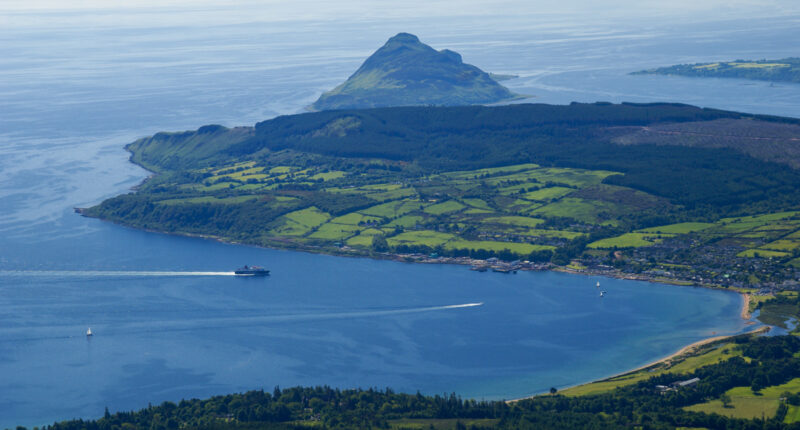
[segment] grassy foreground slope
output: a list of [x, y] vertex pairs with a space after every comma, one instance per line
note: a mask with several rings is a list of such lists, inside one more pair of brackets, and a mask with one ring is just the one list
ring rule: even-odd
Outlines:
[[[573, 104], [568, 106], [518, 105], [495, 107], [412, 107], [332, 111], [278, 117], [250, 127], [205, 126], [193, 132], [160, 133], [128, 145], [133, 161], [157, 173], [135, 192], [110, 199], [82, 213], [137, 227], [175, 233], [208, 235], [253, 244], [324, 251], [418, 253], [479, 258], [524, 259], [565, 265], [577, 257], [597, 265], [627, 265], [623, 256], [608, 254], [619, 249], [657, 249], [645, 246], [671, 239], [684, 240], [717, 222], [725, 232], [736, 226], [766, 227], [758, 220], [791, 218], [800, 201], [800, 172], [790, 163], [773, 161], [777, 152], [782, 160], [798, 160], [788, 148], [798, 120], [749, 115], [675, 104]], [[792, 222], [770, 222], [785, 230], [786, 238], [764, 233], [774, 244], [726, 242], [731, 258], [709, 265], [711, 272], [730, 264], [747, 264], [780, 255], [786, 268], [795, 268]], [[715, 145], [663, 139], [656, 144], [641, 141], [641, 131], [659, 127], [694, 130], [701, 126]], [[693, 243], [689, 241], [643, 264], [667, 263], [675, 265], [687, 263], [680, 251]], [[743, 217], [766, 213], [778, 213], [751, 220]], [[780, 275], [789, 280], [794, 271]]]

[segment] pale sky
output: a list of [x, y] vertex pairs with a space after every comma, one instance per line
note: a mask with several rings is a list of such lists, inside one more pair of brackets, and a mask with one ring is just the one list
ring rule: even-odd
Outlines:
[[76, 11], [99, 10], [113, 11], [136, 10], [188, 10], [221, 9], [232, 11], [249, 11], [272, 12], [275, 19], [324, 19], [359, 16], [366, 17], [400, 17], [420, 15], [454, 15], [521, 13], [525, 14], [544, 13], [589, 13], [601, 17], [605, 14], [617, 16], [661, 13], [668, 16], [682, 16], [701, 13], [706, 13], [744, 17], [800, 13], [800, 2], [796, 0], [569, 0], [550, 1], [536, 0], [414, 0], [406, 1], [384, 0], [338, 0], [334, 1], [306, 0], [139, 0], [131, 1], [109, 0], [0, 0], [0, 12], [23, 11]]
[[152, 28], [180, 25], [234, 25], [244, 23], [259, 23], [303, 21], [337, 21], [348, 22], [392, 20], [411, 20], [418, 18], [493, 17], [493, 23], [502, 22], [503, 17], [523, 18], [539, 25], [549, 22], [567, 21], [575, 25], [613, 27], [617, 25], [663, 25], [695, 23], [733, 19], [781, 17], [800, 17], [800, 0], [560, 0], [556, 1], [532, 0], [335, 0], [134, 0], [0, 0], [0, 34], [6, 29], [76, 27]]

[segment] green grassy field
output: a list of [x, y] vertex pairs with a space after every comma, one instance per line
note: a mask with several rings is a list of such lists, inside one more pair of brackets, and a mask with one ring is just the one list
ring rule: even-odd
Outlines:
[[[603, 212], [619, 213], [628, 209], [609, 202], [589, 199], [562, 197], [584, 187], [594, 186], [614, 172], [559, 168], [542, 168], [534, 163], [496, 168], [442, 173], [430, 176], [413, 185], [397, 181], [370, 183], [353, 186], [340, 186], [341, 182], [321, 190], [327, 193], [361, 196], [379, 202], [332, 218], [322, 211], [309, 208], [287, 214], [277, 220], [270, 235], [304, 237], [318, 241], [343, 242], [358, 248], [368, 248], [372, 245], [371, 237], [361, 236], [366, 228], [378, 228], [384, 233], [390, 246], [402, 245], [435, 247], [440, 246], [450, 249], [483, 250], [497, 252], [508, 250], [524, 257], [534, 251], [551, 250], [554, 246], [507, 240], [508, 235], [527, 237], [531, 240], [568, 240], [583, 236], [583, 232], [541, 228], [545, 220], [538, 217], [520, 215], [535, 212], [540, 216], [557, 216], [592, 222]], [[235, 174], [243, 177], [253, 174], [265, 174], [282, 181], [300, 181], [320, 179], [335, 181], [344, 178], [335, 170], [322, 172], [285, 166], [263, 167], [250, 164], [231, 166], [216, 172], [218, 176]], [[443, 233], [428, 226], [458, 226], [459, 230], [486, 233], [479, 237], [461, 237], [458, 232]], [[488, 187], [497, 190], [493, 198], [464, 197], [460, 194]], [[533, 193], [534, 198], [546, 200], [546, 205], [526, 199], [526, 193]], [[226, 182], [214, 186], [241, 188], [243, 184], [232, 185]], [[569, 185], [543, 187], [543, 183], [556, 183]]]
[[[702, 240], [718, 240], [723, 239], [734, 240], [742, 246], [747, 247], [736, 256], [750, 258], [784, 258], [790, 256], [796, 249], [800, 249], [800, 220], [797, 212], [781, 212], [777, 213], [731, 218], [724, 218], [714, 223], [704, 223], [696, 222], [672, 224], [646, 228], [622, 235], [593, 242], [588, 247], [594, 249], [628, 248], [649, 246], [671, 236], [682, 234], [694, 234]], [[794, 265], [795, 263], [788, 261], [785, 265]]]
[[286, 214], [285, 217], [301, 225], [313, 228], [322, 224], [330, 219], [330, 215], [322, 211], [315, 207], [308, 208]]
[[307, 237], [314, 239], [319, 239], [331, 241], [339, 241], [352, 236], [357, 232], [361, 231], [361, 228], [353, 225], [341, 224], [330, 222], [320, 226], [312, 233]]
[[367, 248], [371, 246], [373, 238], [376, 235], [383, 234], [383, 231], [375, 229], [367, 229], [362, 231], [357, 235], [352, 237], [346, 241], [346, 244], [350, 246], [358, 246]]
[[703, 350], [697, 354], [676, 358], [671, 365], [661, 364], [650, 369], [644, 369], [639, 371], [605, 380], [569, 388], [558, 392], [568, 396], [578, 396], [596, 394], [608, 392], [616, 388], [634, 384], [652, 377], [666, 373], [687, 373], [704, 366], [717, 363], [734, 356], [741, 356], [741, 352], [733, 347], [733, 343], [725, 343]]
[[[770, 418], [776, 415], [782, 393], [787, 392], [795, 393], [800, 392], [800, 378], [795, 378], [787, 383], [762, 389], [758, 394], [754, 393], [750, 387], [736, 387], [725, 392], [731, 399], [731, 407], [725, 407], [720, 400], [716, 399], [703, 403], [687, 407], [684, 409], [698, 412], [715, 413], [731, 417], [749, 419], [765, 417]], [[797, 420], [797, 414], [795, 411], [791, 416], [787, 413], [786, 422], [793, 422]]]
[[748, 249], [737, 254], [737, 256], [744, 257], [759, 257], [763, 258], [782, 257], [789, 255], [788, 253], [784, 252], [773, 251], [764, 249]]
[[621, 213], [627, 210], [609, 202], [577, 198], [565, 197], [553, 203], [544, 206], [532, 211], [531, 214], [535, 216], [552, 217], [560, 217], [571, 218], [589, 223], [598, 223], [602, 221], [598, 217], [601, 213], [616, 214]]
[[507, 249], [520, 255], [527, 255], [534, 251], [549, 250], [555, 249], [552, 246], [538, 245], [523, 243], [516, 243], [493, 241], [478, 241], [456, 240], [445, 243], [445, 248], [450, 249], [482, 249], [494, 251], [502, 251]]
[[685, 234], [704, 230], [715, 225], [716, 224], [711, 223], [689, 222], [684, 223], [680, 223], [638, 230], [636, 232], [645, 233], [654, 233], [677, 234]]
[[782, 239], [767, 244], [760, 247], [760, 249], [765, 249], [769, 250], [778, 251], [790, 252], [800, 247], [800, 241], [794, 241], [790, 240]]
[[587, 248], [596, 249], [604, 249], [627, 248], [650, 246], [662, 240], [663, 237], [667, 237], [667, 235], [661, 235], [645, 233], [636, 233], [634, 232], [611, 238], [598, 240], [589, 244]]
[[762, 397], [749, 397], [731, 396], [731, 407], [725, 407], [720, 400], [712, 400], [706, 403], [690, 406], [683, 409], [696, 412], [713, 413], [734, 418], [750, 419], [763, 417], [770, 418], [775, 416], [779, 404], [777, 399]]
[[530, 235], [540, 237], [553, 238], [574, 239], [585, 235], [585, 233], [571, 231], [561, 230], [549, 230], [535, 229], [531, 229], [527, 231]]
[[429, 206], [424, 209], [424, 212], [434, 215], [440, 215], [448, 213], [460, 211], [466, 207], [458, 202], [454, 200], [450, 200], [445, 202], [440, 203]]
[[488, 168], [466, 171], [457, 171], [445, 173], [442, 176], [448, 177], [454, 179], [476, 179], [483, 176], [489, 175], [493, 175], [501, 173], [512, 174], [517, 172], [534, 170], [540, 167], [536, 164], [529, 163], [525, 164], [522, 164], [492, 168]]
[[528, 227], [533, 228], [544, 222], [544, 220], [536, 218], [516, 216], [505, 216], [501, 217], [494, 217], [484, 218], [480, 223], [487, 224], [493, 224]]
[[[288, 158], [276, 165], [250, 161], [195, 171], [199, 181], [176, 184], [182, 195], [157, 201], [158, 205], [239, 205], [263, 202], [271, 208], [286, 209], [275, 218], [264, 220], [264, 231], [254, 233], [261, 237], [278, 237], [296, 241], [312, 240], [315, 245], [332, 246], [336, 243], [345, 243], [356, 248], [367, 249], [372, 245], [371, 235], [362, 236], [365, 229], [374, 228], [383, 232], [390, 246], [443, 246], [449, 250], [468, 250], [498, 252], [509, 250], [524, 260], [531, 252], [550, 249], [582, 236], [596, 226], [617, 225], [618, 217], [636, 214], [639, 209], [659, 202], [656, 197], [621, 186], [602, 183], [607, 177], [620, 174], [613, 171], [544, 167], [532, 163], [465, 171], [456, 171], [406, 177], [387, 172], [372, 177], [308, 162], [293, 165]], [[800, 247], [800, 222], [797, 211], [724, 219], [714, 223], [689, 222], [657, 226], [595, 241], [588, 246], [589, 250], [620, 249], [650, 246], [673, 235], [698, 234], [705, 238], [735, 238], [749, 247], [741, 256], [784, 257]], [[354, 201], [343, 209], [336, 202], [347, 199]], [[383, 160], [369, 160], [370, 167], [383, 165]], [[551, 219], [566, 220], [554, 226], [547, 225]]]
[[240, 195], [242, 196], [222, 197], [207, 196], [199, 197], [195, 197], [183, 199], [170, 199], [159, 201], [158, 204], [172, 205], [177, 204], [200, 204], [204, 203], [217, 204], [237, 204], [258, 199], [260, 197], [256, 195]]
[[470, 206], [474, 208], [481, 209], [489, 211], [493, 210], [485, 201], [477, 198], [465, 198], [461, 200], [465, 204]]
[[351, 225], [358, 225], [361, 223], [377, 223], [381, 222], [384, 218], [379, 217], [363, 215], [357, 212], [353, 212], [345, 215], [334, 218], [329, 221], [333, 223]]
[[548, 201], [557, 198], [562, 197], [575, 191], [575, 189], [555, 186], [555, 187], [544, 188], [534, 191], [528, 192], [522, 195], [522, 197], [528, 200], [541, 201]]
[[792, 67], [790, 64], [782, 63], [767, 63], [745, 62], [730, 62], [726, 64], [736, 68], [755, 68], [760, 69]]
[[415, 226], [415, 225], [424, 221], [425, 217], [416, 215], [407, 215], [396, 219], [386, 225], [391, 227], [398, 226], [406, 228], [411, 228]]
[[789, 406], [788, 409], [787, 413], [784, 420], [785, 423], [791, 423], [800, 422], [800, 406]]
[[298, 223], [289, 219], [280, 219], [276, 221], [276, 224], [270, 231], [271, 235], [282, 236], [303, 236], [311, 231], [311, 228]]
[[273, 230], [276, 235], [283, 236], [302, 236], [308, 233], [313, 229], [325, 223], [331, 216], [315, 207], [311, 207], [289, 213], [276, 220], [277, 226]]
[[431, 247], [441, 246], [457, 237], [451, 234], [427, 230], [421, 230], [419, 231], [415, 231], [405, 232], [389, 238], [387, 240], [390, 246], [394, 246], [402, 244], [420, 244]]
[[315, 180], [330, 181], [335, 179], [339, 179], [345, 177], [348, 173], [341, 171], [331, 171], [327, 172], [319, 173], [309, 177], [309, 179], [313, 181]]
[[794, 211], [789, 211], [785, 212], [781, 212], [749, 216], [730, 218], [724, 218], [720, 220], [721, 223], [740, 222], [752, 222], [764, 224], [768, 224], [772, 222], [784, 220], [788, 220], [793, 217], [800, 215], [800, 212]]

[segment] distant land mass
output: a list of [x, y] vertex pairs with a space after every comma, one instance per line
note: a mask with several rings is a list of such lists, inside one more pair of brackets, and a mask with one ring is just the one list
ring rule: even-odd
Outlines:
[[631, 74], [653, 74], [698, 77], [733, 78], [769, 81], [774, 82], [785, 82], [800, 83], [800, 58], [795, 57], [776, 60], [759, 60], [755, 61], [745, 60], [738, 60], [730, 62], [719, 62], [676, 65], [634, 72]]
[[343, 83], [332, 90], [322, 94], [318, 100], [309, 107], [313, 110], [324, 110], [421, 105], [447, 106], [488, 104], [523, 98], [496, 82], [514, 77], [510, 75], [491, 75], [472, 65], [464, 63], [458, 53], [446, 49], [438, 51], [423, 43], [414, 34], [400, 33], [390, 39], [364, 62], [357, 71]]
[[[79, 212], [134, 227], [171, 233], [211, 237], [234, 242], [326, 253], [480, 265], [493, 258], [509, 262], [532, 262], [527, 268], [578, 267], [593, 273], [743, 288], [764, 285], [797, 285], [800, 273], [800, 120], [663, 103], [647, 104], [574, 103], [567, 106], [537, 104], [443, 107], [425, 106], [326, 111], [276, 117], [249, 127], [204, 126], [195, 131], [156, 134], [128, 145], [132, 161], [156, 173], [132, 193], [121, 195]], [[494, 266], [499, 271], [518, 266]]]

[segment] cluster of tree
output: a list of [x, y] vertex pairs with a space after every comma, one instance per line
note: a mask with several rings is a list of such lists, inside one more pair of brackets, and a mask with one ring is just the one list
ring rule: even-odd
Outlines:
[[85, 215], [103, 218], [139, 228], [154, 229], [167, 232], [181, 232], [221, 236], [244, 240], [257, 238], [267, 231], [269, 223], [285, 213], [313, 206], [334, 216], [350, 213], [374, 205], [375, 201], [358, 194], [333, 194], [315, 190], [297, 189], [281, 190], [281, 195], [299, 198], [295, 203], [276, 205], [270, 196], [230, 204], [209, 202], [197, 203], [184, 203], [179, 201], [166, 204], [157, 202], [187, 196], [150, 193], [131, 193], [111, 198], [94, 207], [82, 210]]
[[[785, 295], [777, 295], [769, 300], [759, 304], [759, 314], [758, 319], [768, 324], [784, 327], [786, 327], [786, 321], [794, 319], [795, 325], [800, 317], [800, 295], [789, 296]], [[793, 327], [795, 332], [800, 331], [800, 325]]]
[[109, 199], [97, 206], [82, 211], [85, 215], [99, 217], [139, 228], [157, 230], [165, 232], [177, 232], [226, 237], [236, 239], [244, 239], [257, 237], [263, 234], [265, 226], [271, 221], [291, 210], [291, 206], [279, 206], [266, 199], [255, 199], [242, 202], [235, 205], [210, 203], [190, 204], [164, 204], [155, 202], [165, 197], [150, 194], [130, 193]]
[[[275, 389], [271, 392], [258, 391], [214, 397], [206, 400], [183, 400], [178, 403], [167, 402], [135, 412], [106, 413], [101, 419], [88, 421], [78, 420], [61, 422], [45, 428], [51, 430], [173, 429], [184, 428], [219, 429], [285, 429], [306, 428], [310, 425], [321, 428], [389, 428], [392, 420], [407, 419], [430, 419], [485, 420], [471, 428], [522, 429], [572, 429], [579, 428], [610, 429], [628, 427], [655, 429], [686, 427], [737, 429], [800, 429], [800, 423], [783, 424], [787, 406], [782, 405], [777, 416], [751, 420], [727, 418], [723, 416], [685, 411], [682, 407], [720, 397], [728, 389], [738, 386], [765, 386], [781, 384], [800, 376], [800, 359], [793, 354], [800, 349], [800, 340], [793, 336], [754, 339], [740, 337], [737, 341], [750, 361], [737, 357], [700, 368], [689, 374], [663, 374], [633, 385], [602, 394], [574, 397], [551, 394], [511, 403], [463, 399], [455, 394], [430, 396], [419, 394], [396, 393], [391, 390], [341, 390], [328, 387]], [[693, 377], [701, 378], [698, 385], [664, 393], [654, 387]]]
[[[395, 253], [402, 254], [424, 254], [428, 255], [433, 254], [443, 257], [469, 257], [475, 259], [482, 259], [497, 258], [504, 261], [511, 261], [525, 259], [529, 256], [520, 254], [507, 249], [499, 250], [460, 248], [446, 248], [442, 246], [437, 246], [433, 247], [420, 244], [401, 244], [391, 248]], [[552, 254], [552, 251], [547, 250], [546, 253]], [[540, 255], [537, 251], [536, 255]]]

